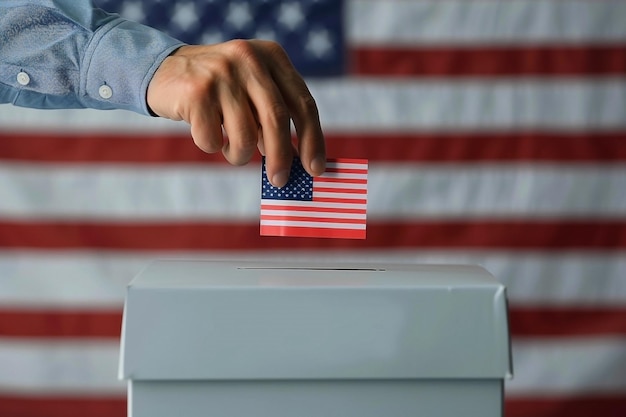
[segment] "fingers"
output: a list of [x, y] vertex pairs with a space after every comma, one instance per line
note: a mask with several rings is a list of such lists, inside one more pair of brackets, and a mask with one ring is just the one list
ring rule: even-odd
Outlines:
[[271, 55], [270, 62], [273, 64], [269, 66], [272, 78], [276, 84], [279, 94], [283, 99], [294, 122], [298, 140], [300, 158], [305, 169], [312, 175], [319, 175], [324, 172], [326, 160], [325, 142], [320, 123], [317, 106], [304, 81], [292, 65], [283, 49], [279, 45], [262, 41], [254, 41], [265, 46]]
[[223, 136], [221, 126], [221, 118], [218, 112], [209, 110], [204, 106], [193, 106], [188, 122], [191, 124], [191, 135], [196, 146], [206, 153], [214, 153], [220, 151], [223, 146]]
[[255, 119], [249, 106], [247, 96], [239, 97], [242, 94], [236, 94], [222, 100], [222, 108], [224, 116], [223, 126], [228, 135], [228, 139], [222, 150], [222, 152], [226, 160], [233, 165], [243, 165], [249, 162], [253, 155], [256, 149], [258, 141], [258, 124]]
[[250, 98], [256, 108], [257, 116], [261, 129], [262, 146], [266, 157], [266, 167], [269, 181], [276, 187], [283, 187], [288, 181], [293, 155], [290, 131], [290, 118], [287, 108], [274, 85], [264, 80], [258, 80], [249, 87]]
[[273, 80], [264, 57], [263, 51], [254, 50], [252, 43], [239, 44], [242, 49], [239, 54], [247, 57], [245, 69], [242, 75], [243, 82], [260, 128], [260, 132], [254, 136], [260, 148], [266, 157], [266, 167], [269, 181], [275, 186], [282, 187], [287, 183], [294, 154], [292, 146], [290, 128], [290, 112], [284, 101], [280, 91]]
[[[229, 89], [218, 98], [221, 105], [221, 114], [207, 105], [192, 105], [191, 132], [195, 144], [203, 151], [209, 153], [214, 153], [221, 150], [226, 160], [233, 165], [243, 165], [249, 162], [255, 151], [258, 140], [259, 126], [250, 108], [246, 93], [237, 89]], [[221, 125], [228, 135], [228, 140], [224, 141]]]
[[319, 120], [318, 111], [314, 100], [303, 83], [304, 90], [300, 92], [290, 91], [287, 86], [283, 86], [285, 96], [289, 98], [289, 106], [292, 111], [292, 116], [297, 132], [300, 157], [305, 168], [310, 174], [315, 176], [324, 173], [326, 165], [326, 157], [325, 142]]
[[266, 155], [265, 149], [263, 136], [261, 127], [259, 125], [258, 130], [258, 134], [257, 147], [261, 155], [264, 156]]
[[[247, 163], [251, 159], [255, 147], [265, 154], [268, 176], [274, 186], [283, 186], [287, 182], [294, 154], [298, 152], [306, 170], [314, 176], [324, 172], [326, 156], [317, 107], [303, 80], [293, 67], [282, 47], [274, 42], [236, 40], [214, 45], [198, 46], [188, 45], [180, 48], [163, 62], [155, 74], [148, 89], [148, 105], [155, 114], [175, 120], [184, 120], [191, 124], [191, 133], [196, 145], [205, 152], [213, 153], [222, 150], [225, 157], [231, 164], [239, 165]], [[298, 137], [298, 151], [295, 150], [291, 138], [290, 123], [293, 119]], [[224, 143], [222, 124], [228, 136], [228, 141]]]

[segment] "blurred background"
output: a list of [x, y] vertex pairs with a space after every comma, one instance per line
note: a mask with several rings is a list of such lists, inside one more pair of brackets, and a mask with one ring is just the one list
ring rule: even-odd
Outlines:
[[282, 0], [248, 1], [100, 0], [99, 7], [159, 28], [190, 43], [212, 43], [234, 38], [258, 37], [280, 41], [307, 80], [319, 107], [331, 157], [367, 158], [370, 162], [367, 240], [361, 241], [259, 237], [260, 159], [243, 168], [228, 167], [219, 156], [205, 155], [195, 148], [185, 125], [119, 111], [36, 111], [0, 105], [0, 417], [125, 417], [125, 385], [116, 377], [122, 307], [126, 283], [154, 258], [331, 260], [418, 263], [474, 263], [483, 265], [508, 287], [515, 377], [505, 385], [507, 416], [626, 416], [626, 0]]

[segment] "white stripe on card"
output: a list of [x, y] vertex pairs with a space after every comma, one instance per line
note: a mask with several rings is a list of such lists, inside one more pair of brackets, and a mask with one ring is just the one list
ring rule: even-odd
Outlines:
[[344, 229], [357, 230], [365, 230], [366, 228], [365, 221], [361, 224], [345, 223], [337, 223], [322, 221], [294, 221], [286, 219], [284, 220], [269, 220], [261, 219], [260, 225], [265, 226], [274, 226], [291, 227], [314, 228]]
[[326, 218], [349, 219], [359, 219], [366, 220], [366, 214], [352, 213], [323, 212], [309, 211], [295, 211], [279, 210], [265, 209], [261, 208], [261, 218], [263, 219], [264, 216], [276, 216], [287, 217], [300, 216], [307, 217]]

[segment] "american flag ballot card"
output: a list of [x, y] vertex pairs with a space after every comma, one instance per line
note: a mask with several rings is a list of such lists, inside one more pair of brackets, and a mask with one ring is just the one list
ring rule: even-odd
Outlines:
[[323, 238], [366, 239], [367, 181], [368, 161], [359, 159], [327, 159], [325, 174], [314, 178], [306, 172], [298, 158], [294, 158], [288, 183], [282, 188], [272, 186], [267, 177], [265, 159], [262, 164], [260, 230], [261, 236], [318, 237]]

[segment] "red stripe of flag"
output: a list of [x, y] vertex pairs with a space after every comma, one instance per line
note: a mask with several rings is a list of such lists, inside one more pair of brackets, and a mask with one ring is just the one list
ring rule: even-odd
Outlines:
[[509, 313], [510, 332], [517, 337], [559, 337], [577, 335], [591, 336], [626, 335], [626, 307], [571, 306], [537, 307], [511, 306]]
[[[531, 131], [516, 131], [518, 132], [402, 133], [397, 132], [340, 134], [330, 132], [326, 134], [328, 156], [351, 155], [372, 161], [425, 162], [538, 161], [587, 162], [599, 161], [610, 162], [626, 162], [626, 131], [553, 132]], [[181, 135], [144, 134], [140, 136], [108, 134], [80, 133], [55, 134], [51, 133], [36, 133], [0, 132], [0, 160], [60, 163], [124, 163], [133, 164], [204, 163], [226, 163], [220, 154], [205, 154], [196, 147], [189, 136]], [[253, 162], [260, 163], [260, 156], [254, 155]]]
[[380, 48], [361, 47], [351, 50], [351, 72], [357, 75], [418, 77], [422, 76], [457, 77], [526, 76], [530, 75], [563, 77], [568, 76], [616, 75], [623, 76], [626, 71], [626, 44], [606, 45], [526, 45], [522, 46], [508, 45], [500, 47], [418, 47], [403, 48], [391, 46]]
[[[626, 336], [626, 307], [592, 306], [583, 307], [575, 305], [563, 306], [536, 306], [530, 307], [512, 304], [509, 310], [510, 334], [515, 338], [557, 338], [611, 336]], [[121, 333], [122, 308], [106, 310], [72, 309], [27, 310], [22, 307], [15, 309], [5, 307], [0, 310], [0, 337], [8, 338], [111, 339], [117, 340]]]
[[600, 132], [545, 132], [519, 131], [515, 132], [419, 133], [359, 133], [336, 135], [327, 135], [327, 150], [330, 155], [347, 153], [376, 162], [429, 162], [446, 163], [495, 161], [500, 162], [524, 162], [528, 161], [563, 162], [626, 162], [626, 131]]
[[576, 395], [566, 396], [547, 395], [543, 394], [537, 397], [529, 396], [525, 398], [508, 398], [505, 402], [505, 413], [506, 417], [587, 417], [591, 416], [612, 417], [623, 417], [626, 409], [626, 393], [602, 394], [593, 394], [577, 393]]
[[[81, 395], [71, 396], [31, 396], [4, 394], [0, 395], [0, 408], [7, 416], [24, 417], [85, 417], [126, 417], [127, 405], [125, 397], [107, 397], [103, 396], [93, 397]], [[507, 398], [505, 402], [505, 412], [507, 417], [586, 417], [590, 416], [615, 417], [623, 417], [623, 412], [626, 407], [626, 394], [603, 394], [587, 395], [581, 394], [574, 397], [560, 396], [549, 396], [517, 398]]]
[[522, 219], [516, 220], [432, 221], [368, 221], [368, 239], [361, 241], [302, 239], [294, 240], [277, 237], [259, 237], [259, 223], [219, 222], [116, 222], [104, 223], [88, 222], [0, 221], [0, 246], [14, 250], [22, 248], [50, 250], [84, 249], [92, 248], [118, 250], [237, 250], [304, 249], [331, 249], [336, 248], [360, 250], [370, 248], [427, 248], [431, 249], [446, 248], [467, 250], [471, 248], [563, 250], [570, 249], [593, 250], [601, 249], [612, 251], [626, 249], [626, 220], [541, 220]]
[[76, 338], [87, 339], [110, 338], [118, 339], [121, 335], [122, 315], [122, 308], [102, 310], [76, 309], [40, 309], [28, 310], [23, 307], [13, 309], [4, 306], [0, 311], [0, 337], [37, 338]]
[[127, 417], [127, 402], [125, 396], [108, 396], [68, 395], [62, 396], [24, 395], [5, 393], [0, 392], [0, 416], [5, 417]]

